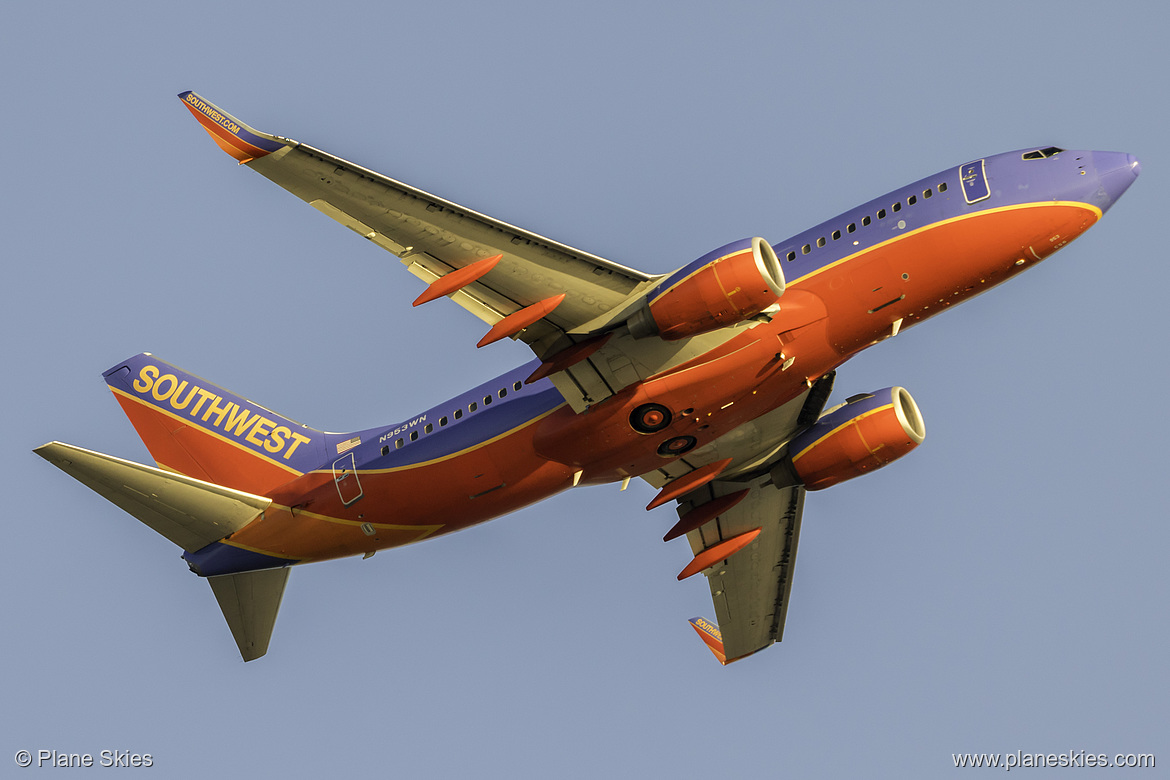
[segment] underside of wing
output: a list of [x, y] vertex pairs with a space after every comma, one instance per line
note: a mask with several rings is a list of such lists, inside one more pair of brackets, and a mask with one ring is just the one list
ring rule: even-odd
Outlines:
[[762, 478], [748, 485], [732, 482], [714, 481], [689, 496], [680, 505], [680, 513], [700, 511], [704, 504], [729, 497], [735, 498], [734, 504], [712, 520], [687, 534], [693, 553], [698, 557], [706, 551], [758, 531], [745, 546], [713, 562], [704, 572], [708, 580], [726, 664], [781, 641], [792, 587], [805, 489], [797, 486], [775, 489]]
[[697, 617], [690, 622], [721, 663], [729, 663], [758, 651], [782, 639], [792, 588], [805, 491], [801, 485], [773, 483], [772, 470], [786, 458], [788, 442], [818, 418], [831, 392], [836, 374], [829, 372], [794, 400], [643, 478], [662, 490], [651, 506], [677, 498], [679, 521], [665, 535], [664, 542], [686, 535], [693, 558], [679, 576], [680, 580], [701, 572], [708, 580], [716, 617], [714, 622]]
[[[398, 256], [411, 272], [432, 287], [436, 297], [448, 296], [492, 327], [500, 326], [496, 335], [520, 338], [531, 346], [542, 359], [579, 341], [566, 334], [594, 332], [623, 312], [623, 308], [656, 278], [497, 220], [302, 143], [254, 130], [189, 91], [179, 96], [220, 147], [240, 161], [356, 233]], [[465, 275], [448, 285], [442, 280], [461, 272]]]

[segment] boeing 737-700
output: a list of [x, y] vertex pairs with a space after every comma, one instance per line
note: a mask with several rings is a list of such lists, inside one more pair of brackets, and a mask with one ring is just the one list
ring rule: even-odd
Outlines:
[[678, 577], [706, 576], [716, 618], [692, 618], [694, 629], [723, 664], [740, 659], [781, 640], [790, 599], [805, 495], [879, 468], [922, 444], [926, 430], [918, 406], [902, 386], [857, 393], [826, 410], [837, 368], [856, 353], [1017, 275], [1050, 256], [1093, 226], [1139, 176], [1139, 161], [1127, 153], [1032, 148], [971, 160], [906, 185], [777, 243], [753, 236], [715, 249], [669, 274], [644, 273], [497, 220], [288, 138], [259, 132], [189, 91], [179, 98], [226, 153], [396, 257], [425, 284], [415, 306], [446, 297], [484, 322], [479, 346], [516, 338], [531, 347], [536, 359], [399, 422], [346, 433], [316, 431], [145, 353], [117, 363], [103, 376], [157, 464], [150, 467], [55, 441], [35, 451], [178, 545], [191, 571], [209, 581], [245, 661], [265, 654], [291, 566], [410, 544], [489, 520], [579, 485], [644, 480], [660, 491], [646, 509], [676, 503], [678, 518], [663, 539], [685, 538], [690, 547]]

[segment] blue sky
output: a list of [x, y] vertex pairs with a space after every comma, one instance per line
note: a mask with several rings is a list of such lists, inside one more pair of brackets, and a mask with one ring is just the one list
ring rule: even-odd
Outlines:
[[[320, 776], [654, 776], [936, 777], [953, 768], [952, 752], [1147, 752], [1170, 764], [1166, 464], [1166, 254], [1168, 11], [1154, 3], [982, 3], [634, 4], [293, 2], [278, 4], [38, 3], [6, 8], [0, 38], [7, 304], [0, 308], [8, 434], [0, 451], [10, 505], [1, 569], [4, 664], [0, 767], [19, 749], [152, 753], [156, 776]], [[187, 571], [174, 547], [29, 452], [53, 438], [149, 463], [149, 457], [99, 376], [118, 360], [144, 350], [320, 429], [351, 430], [404, 418], [530, 358], [521, 343], [474, 349], [484, 327], [455, 305], [409, 306], [422, 287], [393, 259], [221, 154], [174, 96], [191, 88], [261, 130], [293, 137], [501, 219], [644, 271], [668, 272], [729, 241], [760, 234], [774, 242], [905, 183], [986, 154], [1046, 144], [1132, 152], [1143, 161], [1143, 176], [1097, 227], [1033, 271], [854, 359], [839, 372], [836, 398], [899, 383], [912, 391], [927, 421], [926, 444], [887, 470], [808, 497], [786, 641], [750, 660], [721, 669], [685, 621], [712, 612], [703, 581], [675, 582], [688, 551], [660, 540], [674, 512], [645, 513], [649, 486], [583, 488], [463, 533], [375, 556], [294, 569], [267, 658], [243, 665], [208, 587]]]

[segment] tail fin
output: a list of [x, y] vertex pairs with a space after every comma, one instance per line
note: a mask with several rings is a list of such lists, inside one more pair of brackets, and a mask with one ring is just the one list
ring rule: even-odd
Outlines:
[[326, 458], [326, 435], [273, 412], [145, 353], [123, 361], [103, 374], [109, 386], [159, 467], [237, 490], [263, 495], [322, 464]]
[[[231, 489], [59, 442], [52, 442], [37, 448], [35, 452], [188, 552], [194, 552], [218, 541], [242, 528], [260, 515], [272, 503], [271, 499]], [[245, 662], [260, 657], [266, 653], [289, 571], [286, 567], [217, 576], [208, 578]]]

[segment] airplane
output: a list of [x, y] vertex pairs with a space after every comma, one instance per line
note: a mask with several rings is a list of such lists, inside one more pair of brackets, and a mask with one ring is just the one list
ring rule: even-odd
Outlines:
[[373, 553], [447, 534], [519, 509], [576, 486], [644, 480], [659, 491], [647, 510], [674, 503], [678, 516], [663, 541], [685, 537], [690, 549], [678, 578], [706, 576], [716, 619], [693, 618], [690, 625], [722, 664], [738, 661], [782, 639], [791, 593], [805, 495], [880, 468], [924, 442], [924, 419], [910, 392], [899, 386], [855, 394], [826, 409], [838, 367], [855, 354], [1009, 279], [1052, 255], [1094, 225], [1140, 175], [1140, 163], [1132, 154], [1037, 147], [976, 159], [908, 184], [775, 244], [756, 236], [728, 243], [667, 274], [644, 273], [481, 214], [292, 139], [259, 132], [189, 90], [178, 97], [216, 144], [228, 154], [394, 256], [427, 285], [413, 305], [448, 298], [484, 322], [479, 348], [506, 338], [525, 342], [536, 359], [450, 399], [389, 425], [331, 434], [305, 426], [144, 352], [105, 371], [106, 382], [157, 464], [148, 466], [55, 441], [34, 451], [178, 545], [190, 570], [209, 582], [245, 662], [266, 654], [291, 565]]

